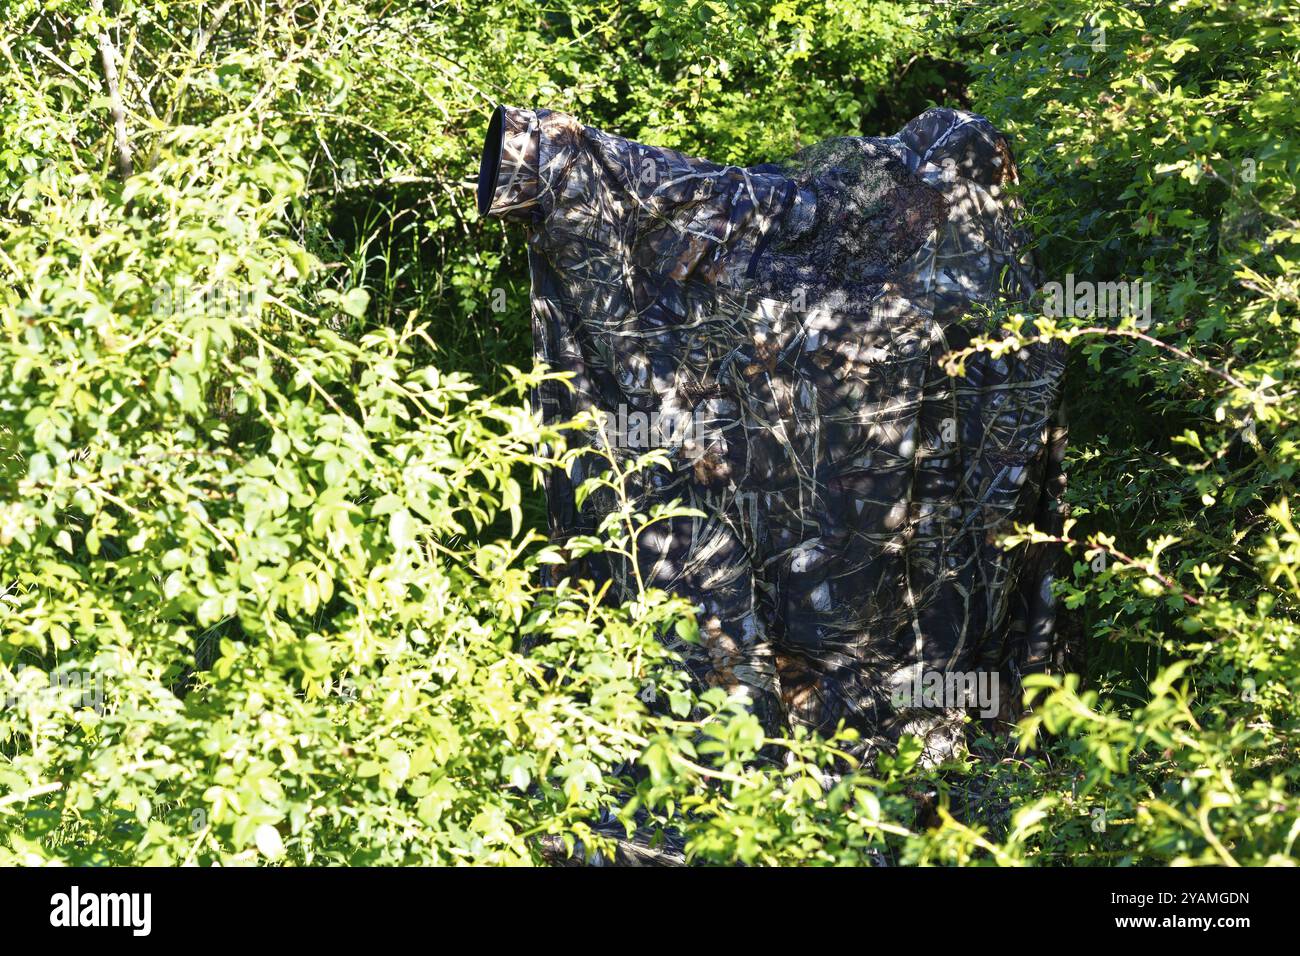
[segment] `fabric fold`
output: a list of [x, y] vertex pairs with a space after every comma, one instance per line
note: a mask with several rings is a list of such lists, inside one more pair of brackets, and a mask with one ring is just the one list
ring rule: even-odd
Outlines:
[[541, 124], [537, 112], [502, 105], [497, 107], [491, 118], [482, 156], [478, 181], [477, 202], [479, 214], [515, 220], [528, 220], [538, 207], [540, 186], [538, 161], [539, 157]]

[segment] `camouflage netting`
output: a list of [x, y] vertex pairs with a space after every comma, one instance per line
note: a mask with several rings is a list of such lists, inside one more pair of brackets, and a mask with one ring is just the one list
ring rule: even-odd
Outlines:
[[[702, 643], [678, 648], [702, 685], [745, 686], [768, 729], [795, 722], [830, 731], [841, 719], [862, 731], [867, 746], [919, 732], [937, 753], [947, 750], [973, 697], [927, 696], [934, 675], [996, 678], [978, 686], [999, 692], [973, 709], [1007, 718], [1022, 676], [1053, 657], [1052, 547], [1037, 545], [1004, 550], [994, 540], [1018, 522], [1060, 531], [1064, 432], [1058, 410], [1064, 354], [1059, 344], [1037, 346], [1000, 358], [974, 354], [963, 378], [946, 375], [942, 357], [987, 330], [976, 304], [1028, 297], [1036, 285], [1004, 189], [1017, 175], [1006, 141], [984, 118], [948, 109], [929, 110], [891, 138], [837, 138], [807, 149], [785, 163], [743, 168], [717, 165], [600, 132], [562, 113], [499, 107], [492, 119], [479, 184], [480, 212], [527, 223], [537, 358], [572, 375], [572, 388], [548, 382], [535, 399], [550, 422], [602, 411], [604, 425], [578, 440], [622, 458], [664, 446], [676, 465], [641, 476], [628, 490], [643, 506], [678, 499], [706, 515], [662, 522], [642, 534], [637, 546], [644, 582], [679, 593], [699, 605]], [[594, 451], [547, 483], [551, 531], [558, 540], [594, 531], [614, 501], [597, 493], [577, 507], [573, 490], [606, 459]], [[558, 573], [612, 580], [623, 595], [632, 589], [629, 569], [598, 556], [575, 561]]]

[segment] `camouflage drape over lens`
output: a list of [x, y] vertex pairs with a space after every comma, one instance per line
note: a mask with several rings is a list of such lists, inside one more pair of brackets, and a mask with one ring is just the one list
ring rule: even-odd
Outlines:
[[[679, 648], [702, 684], [747, 688], [766, 727], [792, 722], [830, 730], [843, 718], [873, 742], [917, 732], [945, 750], [968, 698], [912, 692], [923, 686], [957, 686], [945, 676], [990, 677], [1003, 717], [1023, 672], [1043, 666], [1053, 652], [1052, 547], [1000, 548], [995, 538], [1019, 522], [1059, 531], [1064, 433], [1058, 410], [1064, 351], [1060, 344], [1035, 345], [1001, 357], [973, 354], [962, 378], [945, 373], [943, 358], [987, 329], [973, 305], [1027, 297], [1036, 287], [1032, 263], [1022, 250], [1005, 187], [1017, 174], [1006, 140], [982, 117], [947, 109], [931, 109], [892, 137], [829, 139], [782, 163], [743, 168], [713, 164], [585, 127], [561, 112], [500, 107], [492, 118], [478, 190], [481, 212], [528, 223], [537, 358], [571, 376], [570, 385], [549, 381], [535, 397], [547, 422], [598, 412], [603, 425], [579, 439], [600, 450], [547, 480], [551, 532], [559, 539], [593, 531], [615, 502], [597, 493], [578, 506], [573, 491], [611, 455], [633, 458], [658, 445], [670, 452], [675, 467], [636, 476], [629, 491], [642, 508], [678, 499], [705, 515], [664, 520], [640, 535], [635, 545], [645, 583], [681, 594], [698, 604], [701, 642]], [[623, 596], [631, 590], [628, 567], [588, 557], [560, 572], [613, 580]]]

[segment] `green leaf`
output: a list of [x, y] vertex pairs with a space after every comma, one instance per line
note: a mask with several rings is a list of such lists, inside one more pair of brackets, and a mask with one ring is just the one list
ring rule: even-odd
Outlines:
[[403, 552], [410, 548], [415, 541], [416, 523], [410, 512], [403, 508], [393, 512], [390, 516], [388, 527], [390, 541], [397, 551]]
[[263, 824], [257, 827], [254, 836], [255, 845], [261, 854], [271, 860], [278, 860], [283, 856], [284, 850], [282, 839], [278, 830], [270, 824]]
[[370, 296], [366, 290], [359, 288], [352, 288], [343, 295], [340, 303], [343, 310], [348, 314], [357, 318], [363, 317], [369, 304]]

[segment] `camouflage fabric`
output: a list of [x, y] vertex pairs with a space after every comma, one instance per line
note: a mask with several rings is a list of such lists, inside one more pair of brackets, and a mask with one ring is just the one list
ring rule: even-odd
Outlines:
[[[601, 132], [559, 112], [499, 107], [491, 121], [479, 183], [480, 212], [527, 224], [536, 356], [572, 381], [547, 383], [534, 399], [550, 422], [599, 413], [602, 425], [579, 438], [594, 450], [566, 472], [556, 469], [546, 484], [551, 531], [558, 540], [594, 531], [615, 502], [597, 493], [578, 506], [573, 492], [594, 470], [662, 446], [675, 464], [629, 479], [628, 491], [643, 509], [677, 499], [705, 515], [662, 521], [641, 535], [636, 549], [645, 583], [682, 594], [698, 606], [702, 641], [678, 647], [701, 684], [747, 689], [761, 720], [772, 731], [791, 722], [828, 730], [844, 719], [871, 742], [889, 742], [905, 731], [926, 734], [943, 751], [973, 698], [910, 693], [934, 674], [991, 676], [1003, 718], [1022, 672], [1043, 666], [1053, 650], [1052, 548], [1040, 545], [1004, 550], [994, 540], [1017, 521], [1059, 531], [1064, 433], [1058, 409], [1064, 355], [1059, 345], [1036, 345], [996, 359], [977, 352], [962, 378], [945, 374], [943, 357], [987, 329], [974, 304], [1031, 295], [1036, 277], [1016, 231], [1005, 187], [1017, 174], [1006, 140], [982, 117], [948, 109], [931, 109], [892, 137], [829, 139], [784, 162], [745, 168], [710, 163]], [[614, 582], [618, 595], [631, 591], [630, 569], [594, 556], [561, 571]]]

